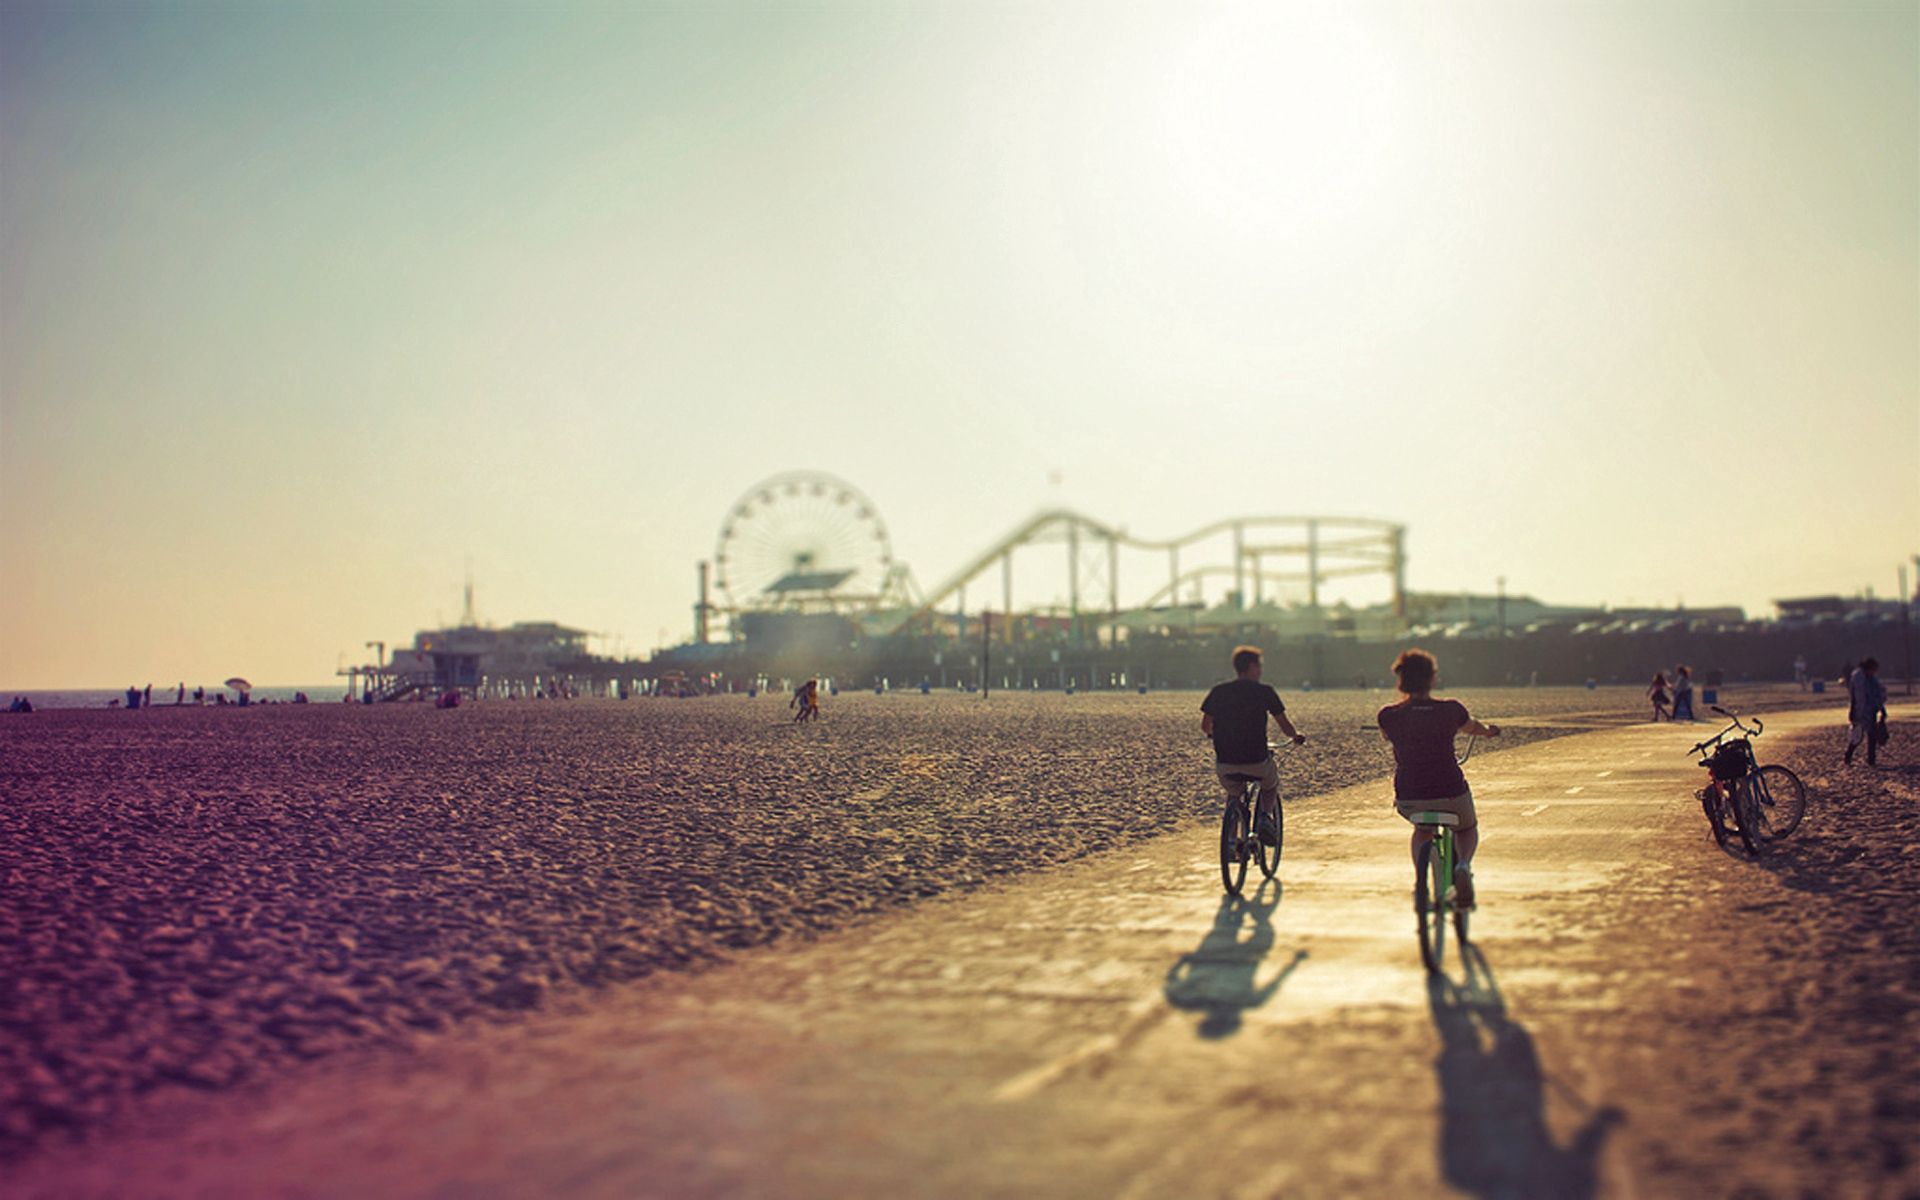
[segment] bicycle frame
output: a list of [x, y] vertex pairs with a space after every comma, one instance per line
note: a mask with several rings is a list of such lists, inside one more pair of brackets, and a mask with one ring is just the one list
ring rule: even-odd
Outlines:
[[[1247, 861], [1256, 851], [1260, 854], [1262, 874], [1271, 879], [1279, 865], [1280, 848], [1277, 842], [1270, 848], [1258, 840], [1256, 830], [1260, 783], [1248, 778], [1235, 791], [1230, 791], [1225, 802], [1221, 850], [1222, 881], [1230, 895], [1238, 895]], [[1297, 744], [1289, 743], [1285, 746], [1269, 742], [1268, 747], [1274, 759], [1277, 772], [1281, 750], [1291, 750]], [[1277, 829], [1283, 820], [1279, 799], [1276, 794], [1274, 819]]]
[[[1723, 815], [1730, 814], [1736, 830], [1751, 854], [1758, 851], [1758, 831], [1750, 828], [1751, 814], [1741, 812], [1740, 785], [1757, 772], [1758, 764], [1750, 741], [1764, 732], [1764, 721], [1754, 718], [1750, 729], [1736, 713], [1715, 704], [1710, 711], [1729, 718], [1730, 724], [1713, 737], [1694, 744], [1689, 753], [1699, 756], [1701, 766], [1710, 769], [1709, 783], [1699, 794], [1716, 841], [1725, 844]], [[1730, 744], [1743, 746], [1743, 761], [1739, 776], [1724, 779], [1712, 766], [1721, 749], [1729, 745], [1728, 738], [1737, 732], [1741, 735]]]
[[[1230, 798], [1229, 803], [1243, 805], [1248, 830], [1252, 828], [1252, 822], [1257, 812], [1258, 783], [1253, 782], [1242, 783], [1240, 791]], [[1295, 749], [1295, 744], [1290, 742], [1283, 745], [1269, 742], [1268, 747], [1275, 762], [1276, 772], [1281, 758], [1281, 753]], [[1276, 795], [1276, 810], [1281, 802]]]

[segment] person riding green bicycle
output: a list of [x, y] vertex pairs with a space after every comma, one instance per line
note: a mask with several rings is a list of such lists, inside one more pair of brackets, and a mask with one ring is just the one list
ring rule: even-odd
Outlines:
[[1275, 689], [1261, 682], [1262, 650], [1244, 644], [1234, 650], [1231, 661], [1237, 678], [1212, 687], [1202, 705], [1202, 731], [1212, 738], [1216, 759], [1216, 774], [1230, 801], [1238, 795], [1241, 784], [1234, 776], [1256, 777], [1261, 781], [1255, 826], [1256, 835], [1267, 845], [1274, 845], [1279, 781], [1277, 769], [1267, 743], [1266, 722], [1270, 715], [1281, 731], [1297, 746], [1307, 739], [1294, 728]]
[[[1459, 701], [1434, 697], [1431, 693], [1437, 678], [1437, 662], [1431, 654], [1417, 648], [1402, 652], [1392, 666], [1403, 699], [1380, 709], [1376, 721], [1385, 740], [1392, 746], [1396, 767], [1394, 779], [1396, 812], [1407, 820], [1422, 812], [1449, 812], [1460, 818], [1456, 833], [1458, 861], [1455, 871], [1455, 902], [1465, 910], [1475, 905], [1469, 864], [1480, 840], [1473, 798], [1454, 750], [1455, 737], [1462, 732], [1481, 737], [1499, 737], [1500, 727], [1476, 721]], [[1434, 837], [1432, 828], [1415, 825], [1410, 846], [1416, 865], [1421, 862], [1420, 849]]]

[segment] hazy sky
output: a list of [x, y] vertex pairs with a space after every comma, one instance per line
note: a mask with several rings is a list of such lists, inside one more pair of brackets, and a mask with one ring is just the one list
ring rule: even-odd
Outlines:
[[1920, 24], [1914, 4], [993, 5], [8, 4], [0, 21], [0, 684], [21, 687], [328, 679], [342, 653], [455, 616], [469, 557], [485, 619], [556, 619], [618, 636], [629, 653], [689, 635], [695, 574], [733, 500], [764, 475], [806, 467], [843, 475], [877, 502], [900, 558], [929, 586], [1043, 504], [1069, 505], [1151, 537], [1241, 513], [1351, 513], [1406, 522], [1413, 588], [1525, 591], [1555, 602], [1741, 604], [1758, 614], [1777, 596], [1895, 587], [1895, 566], [1920, 548]]

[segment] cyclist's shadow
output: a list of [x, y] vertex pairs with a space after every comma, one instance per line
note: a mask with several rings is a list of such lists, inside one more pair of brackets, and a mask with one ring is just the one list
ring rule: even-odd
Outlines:
[[[1204, 1014], [1196, 1032], [1205, 1039], [1227, 1038], [1239, 1030], [1244, 1012], [1270, 1000], [1306, 956], [1306, 951], [1297, 951], [1291, 961], [1264, 985], [1255, 986], [1260, 966], [1274, 945], [1274, 932], [1271, 919], [1281, 900], [1282, 891], [1278, 880], [1266, 880], [1252, 898], [1225, 897], [1206, 936], [1194, 950], [1181, 956], [1168, 970], [1164, 984], [1164, 996], [1171, 1007]], [[1243, 942], [1240, 937], [1242, 926], [1250, 921], [1253, 935]]]
[[1556, 1143], [1544, 1117], [1545, 1077], [1530, 1033], [1509, 1017], [1490, 968], [1476, 945], [1461, 948], [1466, 974], [1459, 984], [1437, 973], [1428, 979], [1430, 1010], [1443, 1044], [1437, 1062], [1443, 1117], [1439, 1149], [1445, 1179], [1470, 1195], [1485, 1197], [1549, 1196], [1575, 1198], [1592, 1197], [1596, 1184], [1596, 1160], [1609, 1131], [1625, 1117], [1618, 1108], [1588, 1109], [1586, 1121], [1564, 1148]]

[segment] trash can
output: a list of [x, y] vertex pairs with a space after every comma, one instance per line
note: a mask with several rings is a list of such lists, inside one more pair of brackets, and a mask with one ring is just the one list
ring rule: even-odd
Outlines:
[[1826, 687], [1826, 680], [1816, 678], [1811, 681], [1811, 691], [1815, 694], [1824, 694]]
[[1717, 689], [1711, 688], [1704, 688], [1702, 691], [1702, 702], [1709, 706], [1717, 704]]

